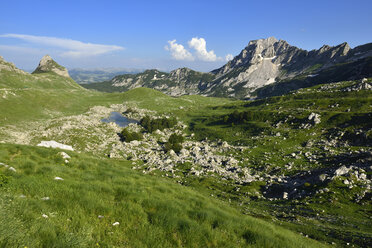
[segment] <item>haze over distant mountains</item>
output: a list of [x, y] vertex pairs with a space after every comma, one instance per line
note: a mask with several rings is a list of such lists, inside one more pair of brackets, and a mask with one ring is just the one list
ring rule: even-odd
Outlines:
[[82, 84], [86, 84], [105, 81], [109, 80], [118, 75], [127, 74], [138, 73], [143, 71], [143, 69], [123, 68], [100, 68], [88, 69], [74, 68], [69, 70], [70, 75], [77, 83]]
[[198, 94], [210, 96], [217, 96], [243, 98], [260, 97], [282, 94], [292, 90], [317, 84], [345, 80], [357, 79], [372, 76], [372, 42], [352, 49], [346, 42], [334, 47], [326, 45], [317, 50], [307, 51], [290, 45], [284, 40], [278, 40], [272, 36], [268, 38], [250, 41], [248, 45], [241, 52], [225, 65], [208, 73], [197, 72], [187, 68], [181, 68], [168, 73], [152, 70], [148, 70], [142, 73], [129, 75], [119, 75], [108, 81], [89, 85], [85, 87], [105, 91], [124, 91], [139, 87], [153, 88], [174, 96], [189, 94]]

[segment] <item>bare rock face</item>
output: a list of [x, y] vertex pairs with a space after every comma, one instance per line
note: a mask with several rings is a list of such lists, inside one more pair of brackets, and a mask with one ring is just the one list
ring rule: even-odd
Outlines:
[[61, 76], [65, 77], [69, 77], [69, 75], [67, 69], [64, 67], [55, 62], [49, 55], [45, 55], [40, 61], [38, 66], [33, 73], [34, 74], [38, 73], [53, 72]]

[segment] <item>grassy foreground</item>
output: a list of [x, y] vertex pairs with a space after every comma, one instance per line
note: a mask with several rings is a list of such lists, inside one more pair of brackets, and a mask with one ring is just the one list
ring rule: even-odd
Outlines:
[[[10, 167], [0, 166], [0, 247], [206, 247], [322, 247], [323, 245], [279, 227], [251, 217], [245, 216], [223, 203], [197, 192], [164, 179], [148, 176], [132, 170], [128, 161], [120, 161], [99, 159], [69, 151], [70, 158], [68, 164], [64, 161], [59, 150], [18, 145], [0, 144], [0, 161]], [[64, 180], [54, 180], [57, 176]], [[16, 168], [15, 172], [8, 168]], [[113, 225], [116, 221], [120, 224]]]

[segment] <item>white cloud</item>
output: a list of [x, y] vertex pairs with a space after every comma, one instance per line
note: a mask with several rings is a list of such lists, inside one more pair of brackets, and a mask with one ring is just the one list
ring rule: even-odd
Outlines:
[[190, 61], [194, 60], [194, 58], [190, 52], [186, 50], [184, 46], [176, 43], [176, 40], [171, 40], [173, 41], [168, 41], [169, 46], [165, 46], [165, 49], [171, 52], [171, 55], [174, 59], [179, 60], [186, 60]]
[[197, 57], [201, 60], [206, 61], [210, 61], [215, 62], [213, 61], [221, 60], [221, 58], [217, 57], [213, 50], [209, 51], [207, 51], [206, 46], [206, 42], [204, 38], [200, 38], [194, 37], [188, 43], [189, 46], [195, 50], [196, 54]]
[[230, 61], [235, 57], [231, 54], [227, 54], [225, 58], [226, 61]]
[[80, 57], [100, 55], [111, 52], [116, 51], [123, 50], [124, 48], [120, 46], [112, 45], [106, 45], [89, 43], [85, 43], [80, 41], [69, 39], [60, 38], [43, 36], [38, 36], [19, 34], [4, 34], [0, 36], [0, 37], [7, 38], [14, 38], [26, 41], [32, 43], [51, 47], [55, 47], [63, 49], [60, 55], [66, 57]]

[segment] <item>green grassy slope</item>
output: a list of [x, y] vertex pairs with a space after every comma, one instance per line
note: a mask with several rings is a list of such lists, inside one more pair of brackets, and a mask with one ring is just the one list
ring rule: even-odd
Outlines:
[[42, 118], [50, 118], [64, 115], [68, 115], [82, 113], [88, 110], [90, 106], [101, 105], [106, 106], [113, 103], [121, 103], [122, 97], [118, 94], [106, 94], [89, 91], [80, 86], [71, 79], [60, 76], [53, 73], [44, 73], [35, 75], [18, 73], [13, 71], [0, 70], [0, 125], [15, 124], [29, 120], [38, 120]]
[[[16, 169], [15, 173], [4, 166], [0, 166], [0, 247], [322, 247], [321, 244], [260, 220], [245, 216], [223, 203], [195, 191], [163, 179], [144, 175], [130, 169], [130, 162], [94, 158], [73, 152], [67, 152], [71, 157], [68, 163], [64, 162], [58, 150], [25, 146], [1, 144], [0, 149], [0, 161]], [[65, 180], [53, 180], [56, 176]], [[114, 222], [120, 222], [115, 227]]]
[[[223, 199], [231, 200], [245, 212], [258, 216], [269, 218], [295, 230], [303, 232], [314, 238], [337, 243], [341, 240], [364, 248], [372, 243], [372, 230], [370, 224], [372, 207], [369, 187], [357, 180], [354, 175], [323, 182], [315, 181], [322, 170], [351, 165], [365, 169], [371, 159], [372, 131], [372, 90], [346, 90], [360, 85], [360, 80], [321, 85], [299, 90], [286, 95], [249, 102], [233, 102], [220, 107], [216, 106], [208, 111], [189, 113], [191, 131], [200, 139], [222, 139], [234, 144], [244, 144], [250, 148], [236, 156], [242, 161], [240, 166], [249, 168], [252, 172], [261, 175], [285, 175], [288, 181], [296, 179], [295, 174], [309, 172], [307, 184], [297, 184], [296, 190], [308, 192], [308, 196], [287, 201], [282, 199], [280, 193], [293, 191], [287, 184], [278, 182], [269, 188], [269, 179], [263, 179], [243, 185], [191, 177], [187, 179], [187, 185], [201, 185], [210, 188]], [[301, 124], [306, 124], [311, 113], [319, 113], [321, 122], [306, 128]], [[258, 192], [272, 192], [267, 197], [272, 199], [260, 199], [254, 194]], [[361, 202], [356, 201], [364, 191], [368, 192]], [[344, 183], [345, 178], [355, 186], [351, 187]], [[324, 192], [325, 187], [330, 193]], [[312, 172], [316, 177], [311, 177]], [[367, 172], [369, 179], [371, 174]]]
[[[131, 169], [131, 162], [94, 157], [83, 153], [67, 152], [72, 157], [66, 164], [58, 150], [0, 143], [0, 187], [0, 247], [191, 247], [322, 247], [323, 245], [277, 226], [242, 214], [233, 208], [203, 193], [204, 189], [190, 189], [164, 179], [144, 175]], [[229, 100], [191, 96], [173, 98], [152, 90], [141, 88], [122, 94], [107, 94], [89, 91], [82, 88], [73, 81], [51, 73], [32, 75], [6, 70], [0, 70], [0, 127], [18, 127], [20, 132], [32, 121], [42, 122], [56, 117], [80, 114], [97, 105], [107, 105], [123, 102], [163, 113], [173, 112], [186, 118], [185, 110], [196, 111], [213, 106], [227, 104]], [[62, 177], [63, 181], [54, 180], [55, 177]], [[119, 221], [119, 225], [112, 224]]]

